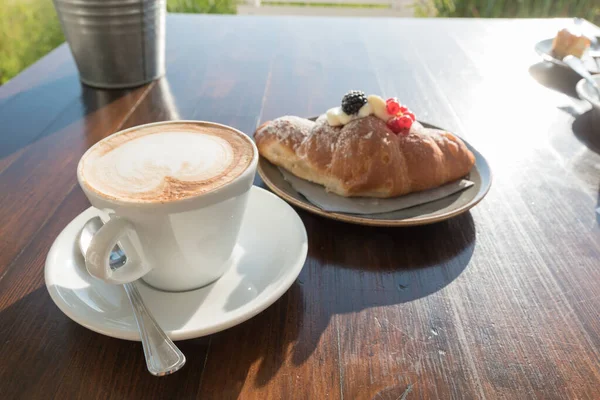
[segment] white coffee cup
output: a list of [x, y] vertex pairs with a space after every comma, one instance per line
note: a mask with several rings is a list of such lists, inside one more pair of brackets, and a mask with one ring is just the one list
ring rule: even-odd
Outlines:
[[[105, 212], [110, 217], [94, 237], [86, 254], [86, 268], [91, 275], [111, 284], [121, 284], [141, 278], [152, 287], [168, 291], [184, 291], [201, 287], [216, 281], [233, 262], [233, 253], [258, 161], [258, 152], [252, 140], [238, 130], [223, 125], [199, 121], [171, 121], [138, 126], [114, 134], [91, 147], [81, 158], [77, 173], [79, 183], [93, 206]], [[126, 264], [114, 271], [109, 265], [109, 255], [117, 242], [128, 256]], [[217, 179], [209, 175], [226, 166]]]

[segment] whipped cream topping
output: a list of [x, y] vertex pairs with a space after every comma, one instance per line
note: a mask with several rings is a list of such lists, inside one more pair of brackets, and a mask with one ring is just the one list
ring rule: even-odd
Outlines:
[[328, 110], [326, 114], [329, 125], [334, 126], [340, 126], [348, 124], [350, 121], [366, 117], [370, 115], [374, 115], [382, 120], [387, 122], [390, 117], [392, 116], [387, 113], [385, 100], [379, 96], [375, 95], [370, 95], [367, 99], [367, 103], [362, 106], [357, 114], [349, 115], [344, 112], [341, 107], [335, 107]]

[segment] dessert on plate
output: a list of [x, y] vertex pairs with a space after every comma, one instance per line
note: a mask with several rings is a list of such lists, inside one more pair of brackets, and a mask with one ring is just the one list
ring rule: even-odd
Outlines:
[[366, 96], [362, 91], [351, 91], [344, 96], [340, 107], [332, 108], [315, 121], [295, 116], [285, 116], [262, 124], [255, 133], [255, 140], [260, 154], [271, 162], [298, 177], [324, 186], [327, 191], [346, 197], [364, 197], [389, 198], [434, 188], [459, 179], [468, 174], [475, 162], [474, 155], [459, 138], [443, 130], [425, 128], [416, 119], [413, 113], [395, 98], [385, 100], [377, 95]]
[[589, 48], [591, 43], [589, 38], [581, 34], [573, 32], [566, 28], [559, 31], [553, 41], [552, 46], [552, 53], [558, 58], [562, 59], [567, 56], [570, 55], [580, 58], [584, 55], [585, 51]]

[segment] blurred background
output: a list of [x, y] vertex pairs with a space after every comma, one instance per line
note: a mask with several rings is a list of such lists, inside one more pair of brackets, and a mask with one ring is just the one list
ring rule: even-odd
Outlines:
[[[600, 23], [600, 0], [306, 0], [248, 0], [244, 1], [228, 0], [167, 0], [168, 11], [179, 13], [196, 13], [270, 15], [370, 16], [377, 17], [474, 17], [491, 18], [514, 17], [530, 18], [551, 17], [581, 17], [598, 24]], [[0, 0], [0, 85], [8, 80], [63, 42], [64, 38], [51, 0]]]

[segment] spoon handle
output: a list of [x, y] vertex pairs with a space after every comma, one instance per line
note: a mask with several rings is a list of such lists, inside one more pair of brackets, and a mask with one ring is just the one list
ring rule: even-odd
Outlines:
[[134, 282], [130, 282], [123, 285], [130, 301], [139, 330], [148, 369], [150, 373], [156, 376], [161, 376], [168, 375], [180, 369], [185, 364], [186, 360], [183, 354], [159, 326], [147, 309], [137, 288]]

